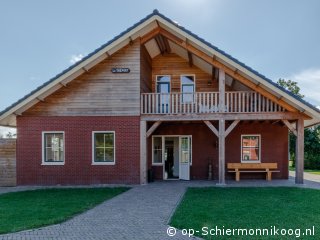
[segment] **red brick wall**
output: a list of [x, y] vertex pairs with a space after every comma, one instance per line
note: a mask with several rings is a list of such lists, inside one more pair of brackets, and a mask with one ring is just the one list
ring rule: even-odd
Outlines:
[[[239, 125], [230, 133], [226, 139], [226, 163], [231, 162], [241, 162], [241, 134], [261, 134], [261, 156], [262, 162], [277, 162], [280, 172], [273, 175], [274, 178], [288, 179], [288, 132], [287, 128], [276, 124], [262, 123], [248, 123], [244, 122]], [[163, 123], [156, 131], [153, 135], [192, 135], [192, 164], [190, 174], [191, 179], [207, 179], [208, 175], [208, 162], [213, 161], [213, 175], [214, 179], [218, 179], [218, 139], [204, 123], [191, 123], [187, 124], [177, 123]], [[163, 179], [163, 170], [161, 166], [153, 166], [152, 168], [156, 179]], [[151, 137], [148, 142], [148, 163], [150, 169], [152, 160]], [[264, 178], [266, 174], [242, 174], [241, 178]], [[230, 173], [226, 173], [226, 179], [234, 179], [234, 174]]]
[[[60, 184], [64, 185], [73, 184], [92, 184], [115, 183], [124, 183], [135, 184], [139, 183], [140, 145], [140, 117], [17, 117], [18, 132], [17, 149], [17, 185], [53, 185]], [[61, 166], [42, 166], [42, 131], [65, 131], [65, 165]], [[92, 131], [115, 131], [116, 145], [115, 143], [116, 165], [91, 165], [92, 159]]]

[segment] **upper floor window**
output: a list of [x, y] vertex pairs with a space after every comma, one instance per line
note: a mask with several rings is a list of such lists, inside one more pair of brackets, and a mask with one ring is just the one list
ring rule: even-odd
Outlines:
[[102, 132], [100, 131], [96, 131], [94, 132], [93, 133], [93, 159], [92, 164], [97, 165], [114, 165], [115, 163], [115, 132], [111, 131]]
[[169, 93], [170, 91], [170, 80], [171, 80], [169, 75], [159, 75], [157, 76], [156, 77], [156, 89], [157, 93]]
[[43, 155], [42, 164], [45, 165], [64, 165], [64, 132], [43, 132], [42, 136], [43, 148]]
[[181, 83], [182, 101], [184, 103], [192, 103], [194, 100], [195, 82], [195, 76], [193, 75], [181, 75]]
[[261, 158], [260, 156], [261, 150], [260, 152], [261, 143], [260, 139], [261, 139], [260, 135], [242, 135], [241, 138], [241, 150], [242, 154], [241, 158], [241, 162], [248, 162], [246, 163], [255, 162], [261, 162]]

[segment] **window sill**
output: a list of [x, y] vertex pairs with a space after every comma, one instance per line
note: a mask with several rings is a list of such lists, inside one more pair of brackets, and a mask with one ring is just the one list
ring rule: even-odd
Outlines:
[[60, 166], [65, 165], [65, 162], [42, 162], [42, 164], [40, 165], [47, 166]]
[[152, 166], [163, 166], [163, 163], [152, 163]]
[[261, 163], [261, 161], [253, 161], [247, 160], [249, 161], [241, 161], [241, 163]]
[[115, 162], [92, 162], [91, 166], [92, 165], [98, 165], [96, 166], [103, 165], [115, 165]]

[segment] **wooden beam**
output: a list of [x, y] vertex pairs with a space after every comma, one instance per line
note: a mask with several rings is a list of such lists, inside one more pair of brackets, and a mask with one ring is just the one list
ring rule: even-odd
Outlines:
[[228, 120], [278, 120], [280, 119], [295, 120], [302, 117], [301, 113], [291, 112], [277, 112], [273, 113], [217, 113], [195, 114], [162, 114], [164, 115], [158, 114], [147, 114], [141, 115], [141, 120], [152, 121], [182, 121], [180, 120], [187, 121], [212, 121], [221, 119]]
[[147, 182], [147, 141], [146, 132], [147, 126], [146, 121], [140, 121], [140, 184], [146, 184]]
[[147, 42], [153, 38], [160, 33], [160, 27], [157, 27], [140, 38], [140, 44], [143, 44]]
[[162, 28], [159, 28], [160, 32], [160, 34], [164, 36], [168, 39], [169, 39], [175, 43], [179, 45], [182, 45], [184, 42], [185, 41], [181, 39], [175, 35], [166, 30]]
[[296, 159], [295, 168], [296, 166], [295, 172], [296, 170], [295, 177], [295, 183], [298, 184], [303, 184], [304, 178], [304, 120], [300, 118], [300, 119], [297, 120], [297, 130], [296, 149]]
[[162, 45], [159, 39], [159, 35], [156, 35], [158, 36], [154, 36], [156, 37], [154, 38], [159, 49], [162, 56], [164, 54], [164, 50]]
[[162, 122], [160, 121], [158, 121], [154, 123], [147, 132], [146, 135], [147, 138], [151, 136], [151, 135], [158, 127]]
[[134, 42], [131, 36], [129, 38], [129, 45], [133, 45]]
[[44, 99], [39, 97], [36, 98], [36, 99], [42, 102], [44, 102]]
[[293, 126], [292, 125], [288, 120], [284, 119], [282, 121], [294, 135], [297, 136], [297, 131], [295, 127]]
[[210, 121], [204, 121], [204, 122], [214, 134], [218, 137], [219, 137], [219, 133], [218, 130], [214, 127]]
[[260, 84], [256, 84], [250, 80], [239, 73], [239, 70], [235, 72], [235, 71], [228, 67], [223, 64], [216, 59], [214, 59], [210, 56], [206, 54], [192, 45], [181, 39], [171, 33], [167, 31], [162, 28], [160, 28], [160, 33], [178, 45], [184, 48], [188, 51], [217, 68], [222, 69], [226, 72], [225, 73], [234, 78], [255, 91], [259, 92], [259, 93], [288, 110], [297, 112], [298, 110], [287, 103], [282, 99], [280, 99], [267, 91], [260, 86]]
[[241, 120], [236, 120], [226, 129], [225, 133], [225, 137], [227, 137], [232, 130], [237, 126], [240, 121]]
[[188, 56], [189, 66], [192, 67], [193, 66], [193, 62], [192, 53], [188, 51]]
[[164, 37], [161, 35], [160, 35], [163, 40], [164, 44], [166, 48], [167, 53], [171, 53], [171, 49], [168, 39]]
[[64, 87], [67, 87], [67, 84], [63, 83], [64, 82], [60, 82], [58, 83]]
[[213, 65], [212, 67], [211, 76], [211, 80], [213, 83], [216, 79], [215, 78], [215, 73], [216, 69]]
[[236, 80], [233, 78], [232, 77], [232, 81], [230, 85], [231, 90], [235, 89], [234, 88], [235, 82]]
[[225, 185], [225, 121], [224, 119], [220, 119], [219, 122], [219, 185]]
[[225, 81], [225, 73], [223, 69], [219, 69], [219, 112], [221, 113], [225, 112]]

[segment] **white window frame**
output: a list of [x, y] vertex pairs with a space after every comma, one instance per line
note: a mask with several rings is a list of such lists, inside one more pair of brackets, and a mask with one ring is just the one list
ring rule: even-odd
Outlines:
[[[180, 152], [181, 148], [180, 137], [189, 137], [190, 139], [190, 166], [192, 166], [192, 148], [193, 144], [192, 143], [192, 135], [152, 135], [152, 166], [162, 166], [164, 165], [165, 151], [164, 144], [165, 146], [165, 138], [168, 137], [178, 137], [179, 139], [179, 165], [180, 163]], [[154, 163], [154, 137], [160, 137], [162, 142], [162, 162], [160, 163]]]
[[[152, 138], [152, 166], [162, 166], [164, 161], [164, 157], [163, 156], [164, 150], [163, 148], [164, 144], [164, 140], [163, 136], [153, 135]], [[154, 160], [154, 139], [155, 137], [160, 138], [161, 138], [161, 147], [162, 145], [161, 150], [161, 162], [159, 163], [155, 163]]]
[[[196, 75], [194, 74], [181, 74], [180, 77], [180, 85], [181, 99], [181, 103], [186, 104], [190, 103], [194, 103], [194, 97], [192, 101], [188, 101], [186, 102], [182, 101], [183, 91], [182, 87], [184, 84], [182, 82], [182, 77], [191, 76], [194, 78], [194, 85], [193, 83], [194, 89], [193, 94], [197, 93], [196, 92]], [[186, 94], [188, 94], [187, 92]]]
[[155, 87], [155, 93], [158, 93], [158, 88], [157, 90], [158, 82], [158, 77], [169, 77], [169, 82], [168, 80], [169, 84], [169, 93], [171, 93], [171, 90], [172, 86], [171, 82], [172, 78], [171, 80], [171, 75], [163, 74], [164, 75], [158, 74], [160, 75], [156, 75], [155, 78], [155, 84], [156, 82]]
[[[92, 131], [92, 165], [115, 165], [116, 163], [116, 136], [115, 131]], [[113, 162], [96, 162], [95, 159], [95, 133], [113, 133], [114, 139], [113, 138], [114, 144], [114, 148], [113, 146], [114, 152], [113, 157], [114, 155]]]
[[[42, 131], [42, 164], [40, 165], [65, 165], [65, 151], [66, 147], [65, 142], [65, 132], [63, 131]], [[46, 149], [45, 143], [45, 134], [63, 134], [63, 162], [46, 162], [45, 159], [46, 159], [45, 152], [46, 154], [45, 147]]]
[[[241, 163], [261, 163], [261, 140], [262, 142], [261, 134], [242, 134], [241, 137], [241, 152], [240, 150], [241, 158]], [[258, 161], [248, 160], [244, 160], [243, 157], [243, 151], [242, 153], [243, 147], [243, 137], [249, 137], [247, 136], [252, 137], [259, 137], [259, 159]]]

